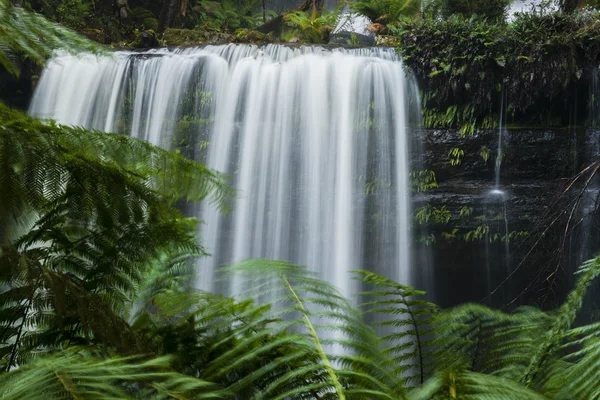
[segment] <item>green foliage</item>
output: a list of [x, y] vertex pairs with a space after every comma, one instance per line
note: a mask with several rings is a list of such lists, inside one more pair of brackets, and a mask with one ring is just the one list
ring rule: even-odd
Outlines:
[[218, 207], [224, 207], [232, 193], [221, 175], [201, 165], [141, 141], [118, 135], [87, 131], [34, 120], [0, 105], [0, 163], [2, 170], [0, 204], [0, 284], [7, 289], [0, 294], [0, 323], [2, 327], [0, 360], [7, 370], [16, 364], [21, 365], [32, 355], [66, 343], [105, 343], [126, 354], [147, 350], [125, 321], [131, 305], [126, 296], [135, 292], [149, 266], [164, 253], [193, 255], [204, 254], [192, 232], [198, 221], [184, 217], [173, 205], [178, 200], [210, 200]]
[[450, 162], [451, 165], [454, 166], [460, 165], [462, 161], [462, 157], [464, 157], [464, 150], [463, 150], [459, 148], [453, 148], [449, 151], [448, 155]]
[[424, 93], [424, 125], [428, 127], [463, 127], [462, 134], [469, 133], [478, 128], [494, 128], [496, 118], [487, 119], [500, 109], [499, 101], [504, 90], [509, 118], [524, 119], [529, 124], [560, 124], [560, 118], [568, 119], [569, 104], [575, 104], [573, 88], [579, 85], [587, 91], [585, 71], [595, 68], [600, 51], [600, 15], [598, 11], [570, 14], [551, 12], [542, 9], [516, 15], [511, 24], [495, 23], [474, 17], [466, 19], [458, 16], [443, 18], [424, 18], [407, 22], [393, 29], [400, 39], [399, 50], [406, 64], [416, 76]]
[[86, 26], [86, 22], [93, 14], [95, 10], [95, 5], [93, 1], [87, 0], [43, 0], [39, 9], [39, 12], [47, 18], [60, 24], [72, 29], [81, 29]]
[[455, 14], [460, 14], [465, 17], [470, 17], [473, 15], [492, 20], [499, 20], [503, 21], [507, 15], [507, 10], [512, 1], [513, 0], [496, 0], [492, 1], [488, 0], [472, 0], [468, 1], [460, 0], [442, 0], [442, 12], [445, 17], [448, 17]]
[[430, 93], [423, 95], [422, 116], [422, 123], [425, 128], [444, 129], [458, 128], [458, 132], [461, 138], [468, 136], [473, 135], [477, 129], [492, 129], [496, 128], [498, 119], [494, 113], [486, 115], [479, 115], [476, 107], [471, 104], [467, 104], [459, 106], [455, 105], [451, 105], [444, 110], [437, 109], [436, 107], [428, 107], [426, 103], [431, 102], [435, 103], [435, 97]]
[[360, 293], [370, 299], [361, 306], [367, 315], [373, 315], [376, 319], [375, 325], [382, 328], [384, 332], [383, 339], [387, 347], [385, 351], [391, 358], [395, 366], [395, 374], [403, 377], [408, 384], [423, 384], [429, 372], [429, 360], [427, 355], [433, 348], [433, 343], [431, 339], [433, 335], [432, 325], [434, 315], [437, 311], [435, 304], [419, 298], [427, 293], [398, 283], [375, 273], [363, 271], [355, 271], [355, 273], [362, 282], [372, 287], [371, 291]]
[[[566, 346], [571, 348], [574, 353], [567, 353], [567, 358], [583, 359], [583, 363], [590, 362], [586, 356], [594, 355], [594, 341], [589, 340], [594, 337], [589, 335], [590, 327], [585, 327], [573, 332], [569, 330], [574, 322], [577, 314], [581, 309], [586, 294], [591, 284], [600, 274], [600, 256], [584, 263], [578, 270], [579, 278], [575, 288], [568, 296], [566, 302], [562, 305], [549, 330], [542, 336], [542, 340], [521, 378], [521, 382], [528, 387], [539, 387], [550, 384], [546, 381], [546, 375], [551, 375], [556, 367], [552, 358], [560, 348], [560, 344], [565, 338], [572, 339], [566, 342]], [[579, 393], [592, 392], [597, 392], [600, 387], [597, 383], [583, 383], [578, 379], [579, 387], [570, 385], [569, 389], [574, 390]], [[596, 358], [586, 366], [596, 370], [600, 365], [600, 359]], [[562, 372], [557, 377], [573, 377], [572, 371]], [[583, 349], [579, 352], [575, 345], [583, 345]], [[583, 334], [583, 339], [576, 338], [577, 334]], [[572, 367], [575, 371], [580, 370], [580, 367]]]
[[[392, 360], [380, 348], [380, 340], [372, 329], [364, 323], [360, 313], [330, 285], [315, 278], [313, 274], [301, 267], [284, 262], [264, 260], [252, 260], [224, 270], [249, 289], [244, 295], [264, 300], [268, 304], [279, 305], [266, 312], [271, 326], [277, 332], [306, 332], [294, 334], [293, 342], [299, 344], [313, 362], [291, 371], [270, 387], [288, 386], [293, 383], [285, 380], [295, 377], [303, 377], [308, 381], [284, 394], [280, 394], [277, 399], [302, 394], [332, 392], [337, 394], [336, 398], [362, 398], [366, 395], [371, 399], [405, 398], [403, 379], [395, 373]], [[263, 391], [256, 399], [272, 398], [270, 392]], [[327, 337], [321, 337], [327, 331]]]
[[328, 43], [329, 36], [337, 24], [340, 10], [332, 12], [326, 12], [320, 13], [315, 10], [308, 12], [298, 11], [289, 13], [284, 16], [284, 21], [287, 27], [291, 29], [284, 33], [287, 36], [294, 36], [305, 42], [312, 43]]
[[232, 32], [240, 28], [252, 28], [258, 25], [262, 20], [262, 15], [255, 15], [256, 9], [262, 4], [261, 0], [226, 0], [220, 1], [206, 0], [202, 0], [196, 8], [197, 12], [193, 15], [198, 29]]
[[428, 204], [417, 210], [415, 214], [415, 217], [419, 224], [424, 224], [430, 222], [437, 224], [447, 224], [452, 216], [451, 212], [445, 208], [447, 207], [445, 205], [440, 208], [434, 207]]
[[[18, 398], [25, 390], [51, 398], [84, 397], [93, 386], [96, 398], [182, 398], [307, 399], [333, 398], [362, 399], [409, 399], [478, 398], [502, 399], [587, 398], [597, 390], [597, 380], [585, 378], [597, 368], [597, 324], [571, 329], [571, 325], [590, 283], [600, 273], [599, 262], [595, 259], [583, 265], [577, 287], [557, 313], [547, 314], [533, 308], [524, 308], [508, 314], [477, 305], [465, 305], [439, 312], [435, 305], [420, 298], [424, 293], [371, 272], [356, 271], [357, 278], [367, 287], [362, 305], [366, 316], [375, 317], [375, 325], [384, 331], [380, 339], [363, 321], [362, 316], [331, 286], [317, 279], [303, 268], [285, 262], [254, 260], [224, 270], [226, 277], [243, 283], [254, 300], [237, 301], [214, 295], [164, 291], [154, 297], [153, 310], [144, 312], [132, 327], [159, 354], [173, 354], [170, 358], [151, 359], [107, 357], [106, 352], [91, 351], [96, 356], [68, 353], [38, 359], [13, 372], [0, 376], [6, 398]], [[520, 384], [530, 378], [532, 365], [544, 371], [534, 385]], [[330, 352], [331, 346], [342, 346], [347, 352]], [[540, 354], [546, 355], [540, 364]]]
[[485, 162], [487, 163], [488, 160], [490, 155], [491, 149], [486, 146], [482, 146], [479, 154], [484, 161]]
[[40, 15], [12, 6], [8, 0], [0, 0], [0, 66], [4, 67], [10, 74], [19, 75], [21, 68], [22, 59], [26, 57], [42, 65], [55, 49], [60, 48], [69, 51], [90, 51], [95, 52], [99, 50], [98, 45], [71, 31], [55, 23], [49, 21]]
[[443, 311], [437, 317], [436, 323], [439, 328], [436, 333], [434, 362], [439, 369], [470, 370], [475, 372], [517, 379], [521, 376], [537, 348], [538, 340], [548, 327], [551, 320], [549, 316], [534, 308], [527, 308], [518, 310], [513, 314], [506, 314], [478, 305], [463, 305], [450, 310]]
[[367, 17], [373, 22], [377, 22], [387, 24], [399, 21], [405, 17], [410, 17], [415, 15], [420, 11], [421, 5], [421, 0], [364, 0], [351, 3], [351, 6], [354, 11]]
[[[33, 400], [84, 399], [147, 399], [158, 400], [191, 398], [198, 399], [231, 398], [226, 391], [221, 391], [214, 385], [170, 370], [169, 358], [163, 357], [145, 361], [140, 358], [121, 358], [117, 357], [105, 359], [70, 351], [39, 359], [26, 366], [8, 374], [0, 375], [0, 396], [6, 400], [17, 400], [26, 398]], [[132, 387], [136, 388], [133, 392]]]
[[[419, 238], [419, 242], [428, 245], [435, 243], [441, 238], [446, 241], [452, 242], [458, 240], [466, 242], [485, 242], [489, 243], [506, 242], [511, 242], [528, 237], [529, 233], [526, 231], [513, 231], [505, 232], [504, 224], [499, 228], [497, 222], [504, 220], [504, 215], [491, 212], [484, 214], [474, 214], [474, 209], [470, 206], [465, 206], [456, 210], [451, 210], [447, 209], [446, 205], [436, 206], [429, 204], [417, 208], [414, 212], [415, 221], [420, 225], [426, 225], [435, 231]], [[447, 227], [451, 227], [451, 231], [446, 231]], [[454, 224], [448, 224], [453, 220]]]
[[473, 210], [472, 207], [467, 206], [463, 206], [465, 207], [462, 207], [459, 213], [459, 216], [462, 217], [467, 217], [471, 215]]
[[[508, 314], [479, 305], [463, 305], [443, 312], [422, 297], [425, 293], [371, 272], [354, 272], [362, 288], [360, 312], [334, 288], [302, 267], [281, 261], [253, 260], [223, 270], [223, 279], [231, 279], [245, 291], [241, 299], [191, 291], [192, 259], [205, 253], [193, 234], [197, 221], [186, 218], [173, 206], [176, 202], [208, 200], [224, 211], [232, 194], [222, 175], [181, 156], [124, 136], [92, 132], [33, 119], [0, 105], [0, 363], [0, 397], [8, 399], [105, 399], [155, 399], [222, 398], [268, 400], [279, 399], [575, 399], [595, 398], [600, 390], [595, 374], [600, 368], [598, 324], [573, 327], [591, 282], [600, 274], [600, 259], [589, 260], [580, 269], [575, 289], [553, 314], [527, 307]], [[418, 211], [423, 220], [445, 225], [453, 217], [449, 209], [429, 207]], [[427, 170], [414, 176], [416, 191], [435, 187], [435, 174]], [[186, 146], [185, 133], [206, 123], [184, 119], [178, 139]], [[474, 236], [493, 237], [484, 223]], [[465, 206], [457, 215], [461, 218], [472, 217], [473, 210]], [[33, 50], [11, 46], [27, 54]]]
[[599, 5], [598, 0], [558, 0], [557, 2], [562, 11], [568, 12], [572, 12], [582, 8], [589, 7], [598, 8]]
[[412, 171], [410, 174], [410, 186], [413, 191], [418, 193], [437, 188], [438, 184], [436, 178], [435, 172], [430, 170], [424, 169], [426, 170]]

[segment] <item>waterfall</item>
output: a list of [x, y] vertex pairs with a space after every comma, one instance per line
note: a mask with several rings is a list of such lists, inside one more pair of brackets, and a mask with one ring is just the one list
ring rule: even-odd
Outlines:
[[48, 64], [39, 82], [30, 109], [32, 116], [56, 119], [60, 123], [127, 134], [167, 148], [177, 149], [215, 169], [229, 174], [238, 193], [230, 215], [222, 215], [207, 205], [188, 210], [203, 220], [200, 235], [202, 243], [213, 256], [201, 259], [198, 264], [197, 287], [233, 295], [243, 288], [243, 282], [234, 282], [225, 287], [215, 284], [215, 271], [221, 266], [234, 264], [249, 258], [265, 258], [286, 260], [305, 265], [349, 296], [357, 291], [348, 271], [355, 269], [373, 270], [404, 283], [411, 283], [413, 276], [410, 266], [409, 245], [410, 210], [408, 172], [408, 108], [417, 92], [412, 82], [406, 78], [401, 61], [392, 49], [376, 48], [346, 50], [303, 47], [227, 45], [188, 49], [155, 50], [142, 53], [120, 52], [110, 55], [71, 55], [59, 52]]
[[[509, 285], [505, 284], [505, 280], [509, 278], [512, 272], [510, 261], [510, 240], [509, 221], [508, 217], [510, 194], [507, 190], [501, 187], [501, 169], [504, 156], [504, 148], [503, 137], [507, 136], [506, 126], [505, 104], [508, 104], [503, 84], [501, 94], [496, 153], [494, 165], [494, 186], [485, 196], [483, 209], [486, 223], [485, 246], [485, 254], [487, 289], [490, 293], [496, 290], [498, 284], [503, 284], [504, 298], [508, 299], [512, 294]], [[503, 248], [492, 249], [490, 243], [499, 240], [504, 243]], [[502, 270], [494, 271], [497, 265], [503, 267]], [[497, 255], [503, 255], [501, 260]]]

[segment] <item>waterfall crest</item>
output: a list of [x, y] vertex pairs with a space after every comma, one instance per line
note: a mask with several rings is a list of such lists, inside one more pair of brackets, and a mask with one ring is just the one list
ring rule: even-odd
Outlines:
[[257, 257], [286, 260], [305, 265], [350, 296], [355, 290], [349, 271], [355, 269], [373, 270], [404, 283], [412, 283], [409, 249], [410, 212], [408, 161], [409, 102], [418, 103], [414, 84], [405, 75], [401, 61], [391, 49], [326, 49], [319, 47], [304, 47], [228, 45], [189, 49], [157, 50], [142, 53], [120, 52], [109, 56], [56, 54], [41, 77], [30, 110], [33, 116], [54, 119], [61, 123], [127, 134], [167, 148], [179, 148], [187, 155], [230, 175], [238, 194], [231, 214], [223, 216], [208, 207], [198, 206], [192, 211], [204, 221], [200, 235], [203, 244], [212, 255], [199, 261], [197, 287], [233, 294], [239, 291], [244, 282], [231, 283], [229, 287], [215, 287], [214, 272], [218, 267]]

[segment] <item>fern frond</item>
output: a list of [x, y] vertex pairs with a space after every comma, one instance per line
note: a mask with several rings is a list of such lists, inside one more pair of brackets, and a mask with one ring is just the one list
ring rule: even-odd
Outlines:
[[577, 314], [581, 308], [588, 289], [592, 282], [597, 278], [600, 273], [600, 256], [587, 261], [579, 268], [577, 273], [579, 276], [574, 290], [568, 295], [567, 299], [558, 311], [551, 327], [543, 336], [543, 340], [531, 360], [520, 381], [527, 387], [534, 387], [538, 386], [538, 377], [545, 369], [549, 369], [553, 367], [552, 358], [560, 347], [560, 342], [575, 320]]
[[[322, 390], [335, 392], [338, 397], [383, 399], [405, 397], [403, 380], [394, 373], [392, 360], [379, 350], [381, 343], [372, 329], [365, 325], [359, 312], [332, 286], [316, 278], [304, 268], [287, 262], [267, 260], [251, 260], [224, 270], [227, 277], [244, 282], [244, 286], [249, 289], [243, 294], [274, 306], [265, 315], [271, 322], [265, 326], [275, 332], [294, 332], [306, 353], [306, 358], [320, 366], [311, 373], [318, 375], [320, 383], [311, 382], [310, 390]], [[280, 378], [285, 380], [295, 376], [293, 371]], [[301, 393], [302, 388], [295, 387], [288, 393]], [[305, 393], [311, 393], [307, 387]]]
[[466, 370], [516, 379], [523, 373], [537, 349], [540, 337], [546, 332], [552, 321], [550, 317], [537, 309], [529, 308], [521, 309], [512, 314], [507, 314], [479, 305], [463, 305], [440, 313], [435, 319], [435, 350], [432, 356], [437, 370], [448, 368], [455, 370]]
[[431, 350], [432, 340], [432, 317], [437, 311], [436, 305], [427, 301], [419, 299], [426, 292], [416, 290], [408, 286], [403, 285], [375, 273], [366, 271], [353, 271], [357, 278], [365, 284], [371, 286], [372, 290], [360, 293], [370, 300], [360, 305], [366, 314], [374, 315], [375, 324], [384, 330], [384, 342], [388, 344], [387, 353], [396, 362], [396, 374], [403, 377], [409, 383], [417, 381], [423, 384], [429, 372], [429, 365], [428, 354]]
[[26, 398], [33, 400], [60, 400], [69, 398], [80, 399], [177, 399], [188, 398], [201, 399], [228, 398], [227, 392], [219, 389], [213, 384], [173, 372], [169, 370], [169, 358], [161, 358], [144, 361], [139, 358], [116, 358], [104, 360], [70, 352], [41, 358], [28, 365], [8, 374], [0, 374], [0, 398], [8, 400], [18, 400]]
[[396, 22], [404, 16], [412, 16], [419, 12], [421, 7], [421, 0], [363, 0], [352, 2], [351, 5], [352, 9], [368, 18], [373, 22], [383, 22], [385, 23]]
[[[0, 105], [0, 239], [7, 244], [1, 248], [0, 261], [4, 267], [0, 273], [0, 282], [6, 289], [0, 296], [0, 339], [5, 345], [6, 354], [3, 361], [9, 368], [40, 352], [48, 351], [66, 344], [100, 343], [109, 344], [125, 355], [143, 350], [125, 322], [129, 315], [132, 298], [141, 286], [150, 297], [159, 292], [167, 276], [173, 277], [184, 269], [185, 260], [165, 263], [155, 281], [140, 286], [151, 264], [162, 257], [181, 255], [193, 256], [205, 254], [194, 235], [198, 220], [185, 218], [171, 204], [187, 197], [194, 200], [210, 198], [223, 207], [231, 193], [221, 176], [202, 165], [134, 139], [41, 122]], [[9, 237], [7, 225], [18, 226]], [[20, 230], [26, 231], [19, 238], [13, 233]]]
[[547, 398], [544, 396], [518, 384], [513, 380], [490, 375], [472, 372], [463, 370], [457, 371], [448, 371], [434, 374], [423, 386], [412, 391], [409, 396], [409, 400], [439, 400], [446, 399], [483, 400], [543, 400]]
[[0, 63], [8, 72], [18, 75], [20, 71], [20, 58], [28, 57], [39, 64], [45, 63], [55, 49], [62, 49], [72, 52], [97, 52], [102, 51], [100, 46], [78, 34], [57, 24], [47, 20], [43, 16], [12, 5], [9, 0], [0, 0]]

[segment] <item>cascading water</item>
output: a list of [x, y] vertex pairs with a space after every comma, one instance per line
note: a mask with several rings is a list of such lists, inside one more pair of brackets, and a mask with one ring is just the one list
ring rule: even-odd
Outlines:
[[[510, 265], [510, 241], [509, 222], [507, 212], [508, 193], [501, 188], [501, 168], [504, 155], [503, 139], [506, 135], [505, 120], [505, 106], [506, 100], [503, 86], [501, 96], [499, 121], [498, 128], [498, 140], [494, 167], [495, 179], [494, 188], [487, 193], [484, 203], [484, 214], [488, 222], [488, 228], [485, 240], [486, 264], [486, 270], [488, 291], [496, 290], [497, 282], [504, 282], [511, 272]], [[503, 261], [504, 271], [501, 273], [494, 273], [492, 263], [497, 257], [492, 257], [491, 242], [501, 240], [504, 244], [503, 253]], [[505, 299], [512, 295], [505, 290], [505, 291]]]
[[212, 255], [199, 261], [198, 287], [236, 294], [244, 282], [234, 282], [225, 287], [215, 287], [214, 271], [219, 267], [258, 257], [287, 260], [306, 265], [349, 296], [355, 291], [348, 271], [362, 268], [376, 271], [404, 283], [410, 283], [413, 275], [409, 266], [409, 222], [410, 216], [407, 145], [407, 97], [416, 93], [393, 49], [326, 50], [319, 47], [290, 48], [272, 45], [264, 47], [229, 45], [193, 49], [159, 50], [142, 53], [121, 52], [108, 56], [58, 54], [49, 63], [40, 80], [30, 111], [33, 116], [55, 119], [61, 123], [127, 134], [169, 148], [174, 146], [208, 165], [233, 177], [233, 185], [238, 191], [232, 214], [223, 216], [208, 206], [193, 210], [203, 221], [202, 242]]

